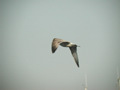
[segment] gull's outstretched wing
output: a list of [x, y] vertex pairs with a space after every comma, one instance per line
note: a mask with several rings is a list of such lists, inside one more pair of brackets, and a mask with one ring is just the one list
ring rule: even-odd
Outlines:
[[76, 63], [79, 68], [79, 62], [77, 52], [77, 47], [75, 46], [71, 46], [73, 47], [69, 47], [71, 51], [72, 55], [73, 56]]
[[58, 47], [61, 42], [63, 42], [63, 40], [62, 39], [54, 38], [52, 42], [52, 46], [51, 50], [52, 48], [52, 53], [54, 53]]

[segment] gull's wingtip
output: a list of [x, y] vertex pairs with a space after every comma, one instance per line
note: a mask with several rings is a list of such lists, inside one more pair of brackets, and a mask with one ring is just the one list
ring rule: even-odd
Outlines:
[[79, 69], [79, 64], [77, 64], [77, 65]]
[[52, 51], [53, 54], [55, 51]]
[[52, 53], [56, 53], [55, 52], [57, 48], [53, 47], [52, 48]]

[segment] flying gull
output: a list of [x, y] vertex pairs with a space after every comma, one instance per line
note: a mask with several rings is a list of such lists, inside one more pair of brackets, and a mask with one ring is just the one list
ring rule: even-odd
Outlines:
[[71, 51], [72, 55], [73, 56], [76, 63], [79, 68], [79, 62], [77, 52], [77, 47], [81, 47], [80, 46], [76, 46], [78, 45], [72, 43], [68, 41], [62, 40], [63, 39], [54, 38], [52, 42], [52, 46], [51, 50], [52, 48], [52, 53], [54, 53], [58, 47], [60, 45], [64, 47], [69, 47], [70, 51]]

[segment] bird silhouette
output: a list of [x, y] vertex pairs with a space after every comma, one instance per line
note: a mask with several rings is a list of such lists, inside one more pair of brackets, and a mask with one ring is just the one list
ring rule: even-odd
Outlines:
[[64, 47], [69, 47], [70, 50], [72, 55], [73, 56], [76, 63], [79, 68], [79, 61], [77, 53], [77, 47], [81, 47], [68, 41], [66, 41], [62, 39], [54, 38], [52, 42], [52, 46], [51, 50], [52, 48], [52, 53], [56, 53], [55, 52], [59, 45], [63, 46]]

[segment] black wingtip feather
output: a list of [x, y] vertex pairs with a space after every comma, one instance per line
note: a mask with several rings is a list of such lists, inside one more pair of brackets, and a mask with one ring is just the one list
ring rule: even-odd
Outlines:
[[53, 46], [52, 48], [52, 52], [53, 54], [56, 50]]
[[79, 69], [79, 64], [77, 64], [77, 65]]

